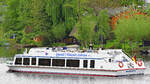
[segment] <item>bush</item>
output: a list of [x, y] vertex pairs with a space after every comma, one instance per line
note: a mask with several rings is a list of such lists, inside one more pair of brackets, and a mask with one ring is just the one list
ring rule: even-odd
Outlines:
[[116, 40], [111, 40], [106, 42], [108, 43], [105, 45], [105, 48], [111, 48], [120, 49], [121, 48], [121, 44], [120, 41]]
[[61, 46], [66, 46], [66, 44], [64, 43], [54, 43], [50, 46], [56, 47]]

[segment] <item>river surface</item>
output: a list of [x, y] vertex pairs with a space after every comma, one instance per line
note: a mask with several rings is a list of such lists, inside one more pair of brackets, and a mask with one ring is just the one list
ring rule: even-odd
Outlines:
[[8, 60], [4, 58], [0, 58], [0, 84], [150, 84], [150, 61], [145, 61], [145, 64], [147, 68], [145, 71], [145, 75], [128, 76], [122, 77], [98, 77], [76, 76], [67, 76], [53, 75], [39, 74], [23, 73], [12, 72], [8, 72], [8, 68], [6, 64], [6, 60]]

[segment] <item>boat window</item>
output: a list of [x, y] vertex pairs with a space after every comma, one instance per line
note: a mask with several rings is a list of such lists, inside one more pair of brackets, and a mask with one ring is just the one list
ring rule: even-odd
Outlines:
[[92, 60], [90, 62], [90, 68], [94, 68], [95, 64], [95, 62], [96, 61]]
[[67, 67], [79, 67], [79, 60], [67, 60]]
[[52, 66], [60, 66], [64, 67], [65, 65], [65, 60], [63, 59], [53, 59], [52, 64]]
[[51, 66], [51, 59], [39, 59], [39, 65], [42, 66]]
[[85, 60], [83, 62], [83, 67], [86, 68], [87, 68], [87, 64], [88, 62], [89, 61]]
[[122, 59], [123, 57], [123, 62], [128, 62], [130, 61], [123, 56]]
[[15, 65], [21, 65], [22, 63], [22, 58], [16, 58], [15, 63]]
[[112, 62], [111, 58], [110, 60], [109, 58], [109, 62]]
[[30, 59], [28, 58], [24, 58], [23, 63], [23, 65], [29, 65], [30, 63]]
[[32, 58], [31, 66], [32, 65], [36, 65], [36, 58]]

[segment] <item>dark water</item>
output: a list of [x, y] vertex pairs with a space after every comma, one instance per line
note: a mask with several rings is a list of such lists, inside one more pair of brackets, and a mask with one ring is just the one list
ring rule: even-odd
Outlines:
[[150, 61], [145, 61], [145, 64], [147, 68], [145, 72], [145, 75], [128, 76], [124, 77], [95, 77], [79, 76], [64, 76], [54, 75], [38, 74], [24, 73], [20, 73], [8, 72], [8, 68], [5, 63], [7, 59], [1, 58], [0, 59], [0, 84], [150, 84]]

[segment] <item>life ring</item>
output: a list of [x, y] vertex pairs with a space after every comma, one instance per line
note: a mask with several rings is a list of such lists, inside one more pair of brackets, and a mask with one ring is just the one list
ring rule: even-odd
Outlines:
[[138, 63], [138, 66], [142, 66], [143, 64], [143, 62], [142, 61], [138, 61], [137, 65]]
[[119, 62], [118, 65], [121, 69], [124, 65], [122, 62]]

